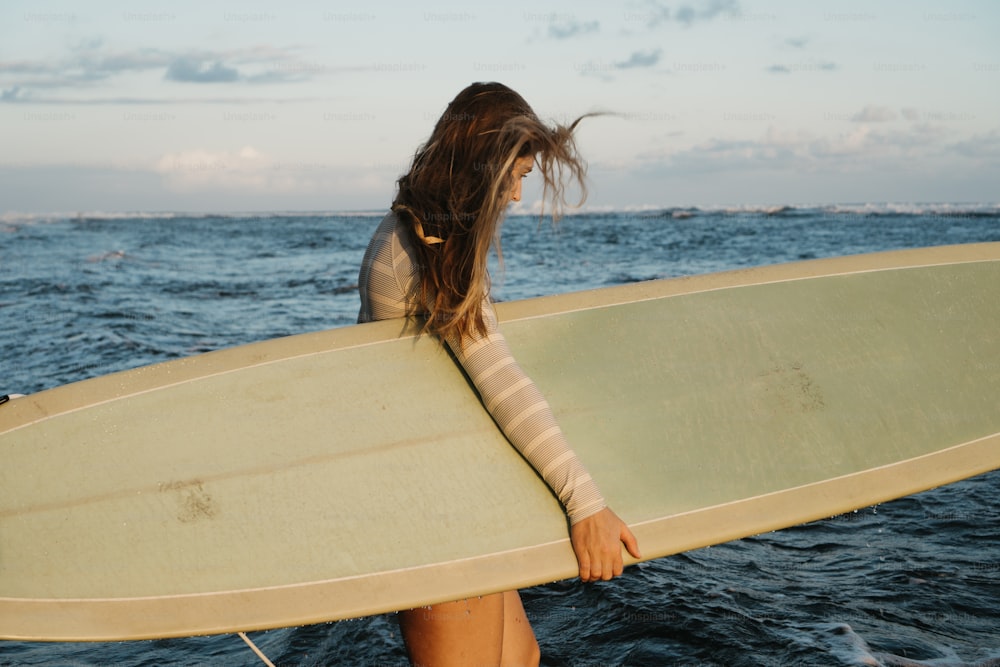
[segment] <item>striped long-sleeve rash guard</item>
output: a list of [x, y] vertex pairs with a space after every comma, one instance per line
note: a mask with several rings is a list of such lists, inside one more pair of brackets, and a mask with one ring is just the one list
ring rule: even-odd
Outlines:
[[[456, 336], [445, 340], [476, 387], [485, 406], [513, 445], [541, 475], [560, 500], [573, 524], [605, 508], [605, 502], [596, 485], [568, 444], [551, 411], [549, 405], [533, 382], [516, 363], [498, 326], [493, 306], [488, 301], [483, 306], [488, 332], [485, 337], [477, 335], [460, 342]], [[418, 293], [418, 268], [410, 236], [391, 212], [380, 223], [365, 253], [359, 276], [361, 307], [358, 320], [363, 322], [404, 317], [427, 310], [414, 303]]]

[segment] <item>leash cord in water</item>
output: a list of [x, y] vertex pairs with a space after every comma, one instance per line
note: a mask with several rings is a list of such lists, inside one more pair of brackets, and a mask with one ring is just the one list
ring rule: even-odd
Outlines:
[[268, 667], [275, 667], [274, 665], [260, 649], [249, 638], [245, 632], [239, 632], [238, 635]]

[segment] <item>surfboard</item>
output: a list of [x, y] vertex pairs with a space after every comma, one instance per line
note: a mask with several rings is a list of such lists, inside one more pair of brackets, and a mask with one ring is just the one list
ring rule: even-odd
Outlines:
[[[0, 409], [0, 638], [29, 640], [119, 640], [236, 632], [351, 618], [569, 578], [577, 573], [563, 512], [547, 487], [501, 435], [461, 371], [440, 345], [403, 321], [385, 321], [266, 341], [87, 380], [11, 400]], [[502, 327], [520, 363], [543, 391], [574, 448], [613, 507], [634, 529], [646, 558], [656, 558], [842, 513], [1000, 468], [1000, 242], [845, 257], [642, 283], [498, 305]]]

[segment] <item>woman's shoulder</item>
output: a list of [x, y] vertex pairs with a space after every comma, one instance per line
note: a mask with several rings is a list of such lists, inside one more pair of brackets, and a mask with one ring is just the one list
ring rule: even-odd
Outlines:
[[380, 221], [376, 229], [376, 234], [380, 234], [393, 233], [395, 229], [399, 224], [399, 218], [395, 211], [389, 210]]
[[415, 269], [416, 259], [409, 232], [397, 213], [393, 211], [389, 211], [380, 222], [372, 237], [366, 254], [365, 263], [381, 264], [386, 266], [391, 272], [406, 276], [408, 280]]
[[380, 225], [391, 238], [394, 250], [396, 252], [401, 251], [412, 258], [413, 255], [413, 247], [411, 241], [411, 235], [407, 227], [397, 212], [390, 210]]
[[387, 246], [404, 247], [408, 245], [406, 232], [396, 212], [390, 210], [382, 219], [372, 234], [371, 245], [379, 247]]

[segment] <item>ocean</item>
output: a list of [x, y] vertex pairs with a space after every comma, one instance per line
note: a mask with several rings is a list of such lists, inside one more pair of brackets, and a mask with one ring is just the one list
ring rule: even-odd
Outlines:
[[[553, 666], [765, 666], [1000, 666], [1000, 471], [833, 518], [636, 565], [614, 582], [591, 584], [567, 581], [525, 590], [522, 596], [543, 652], [542, 664]], [[35, 216], [0, 214], [0, 393], [30, 393], [90, 377], [248, 342], [353, 324], [358, 311], [357, 272], [365, 246], [382, 213], [285, 213], [238, 214], [132, 213]], [[798, 260], [912, 247], [1000, 240], [1000, 204], [868, 205], [705, 208], [595, 212], [564, 217], [557, 226], [531, 215], [510, 215], [503, 227], [504, 266], [494, 265], [494, 295], [505, 300]], [[156, 641], [101, 643], [0, 642], [0, 665], [263, 665], [235, 634]], [[403, 665], [406, 660], [394, 615], [250, 634], [276, 666]]]

